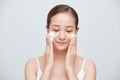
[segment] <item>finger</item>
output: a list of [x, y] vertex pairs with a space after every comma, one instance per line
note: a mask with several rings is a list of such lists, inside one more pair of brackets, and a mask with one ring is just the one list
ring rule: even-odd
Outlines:
[[66, 54], [71, 55], [72, 47], [73, 43], [72, 45], [73, 41], [73, 38], [72, 40], [71, 38], [68, 50], [68, 53]]
[[73, 46], [73, 55], [77, 54], [76, 53], [77, 47], [77, 35], [74, 39]]
[[53, 42], [50, 36], [48, 36], [49, 41], [48, 44], [49, 42], [48, 47], [48, 51], [49, 55], [53, 55]]
[[73, 38], [72, 43], [71, 55], [74, 55], [75, 53], [75, 38]]
[[48, 34], [46, 37], [46, 53], [49, 54], [50, 42]]
[[75, 52], [76, 50], [75, 55], [77, 51], [77, 37], [76, 35], [75, 42]]
[[53, 43], [51, 39], [50, 40], [50, 53], [53, 54]]

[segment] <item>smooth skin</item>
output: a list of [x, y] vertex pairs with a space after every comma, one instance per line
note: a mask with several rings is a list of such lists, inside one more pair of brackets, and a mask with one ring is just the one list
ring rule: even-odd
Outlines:
[[[66, 12], [62, 13], [59, 13], [52, 17], [51, 20], [50, 26], [51, 27], [47, 28], [47, 32], [54, 32], [56, 37], [55, 38], [53, 42], [48, 35], [47, 37], [46, 35], [46, 47], [44, 55], [38, 58], [40, 63], [40, 68], [42, 72], [42, 74], [40, 80], [78, 80], [77, 75], [80, 72], [84, 58], [77, 55], [76, 51], [77, 43], [77, 36], [74, 38], [70, 39], [71, 32], [77, 35], [78, 30], [75, 29], [75, 20], [71, 13]], [[37, 71], [38, 69], [37, 64], [35, 58], [28, 60], [25, 66], [25, 80], [36, 80]], [[91, 60], [87, 59], [84, 70], [85, 75], [84, 80], [96, 80], [96, 69], [95, 65]]]

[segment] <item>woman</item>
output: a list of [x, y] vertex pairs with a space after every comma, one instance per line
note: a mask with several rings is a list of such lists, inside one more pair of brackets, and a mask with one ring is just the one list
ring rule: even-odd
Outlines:
[[25, 70], [25, 80], [96, 80], [96, 68], [94, 63], [90, 60], [77, 55], [76, 51], [77, 43], [77, 33], [79, 29], [78, 26], [78, 16], [75, 10], [71, 7], [67, 5], [58, 5], [53, 8], [52, 8], [48, 14], [47, 19], [47, 27], [46, 25], [47, 33], [48, 33], [46, 37], [46, 49], [44, 55], [40, 56], [41, 57], [31, 59], [26, 63]]

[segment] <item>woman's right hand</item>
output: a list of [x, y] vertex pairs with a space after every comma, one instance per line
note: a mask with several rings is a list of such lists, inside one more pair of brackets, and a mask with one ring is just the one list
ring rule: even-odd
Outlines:
[[44, 67], [46, 71], [47, 69], [47, 71], [52, 69], [54, 62], [53, 48], [53, 43], [50, 37], [50, 36], [47, 35], [46, 40], [46, 44], [45, 57], [45, 67]]
[[49, 80], [52, 69], [54, 62], [53, 49], [53, 45], [52, 41], [48, 35], [47, 35], [46, 39], [46, 43], [45, 56], [45, 63], [43, 72], [40, 80]]

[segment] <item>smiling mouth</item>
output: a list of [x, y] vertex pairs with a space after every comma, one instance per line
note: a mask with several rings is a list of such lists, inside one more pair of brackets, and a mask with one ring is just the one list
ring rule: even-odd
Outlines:
[[58, 45], [63, 45], [67, 42], [57, 42]]

